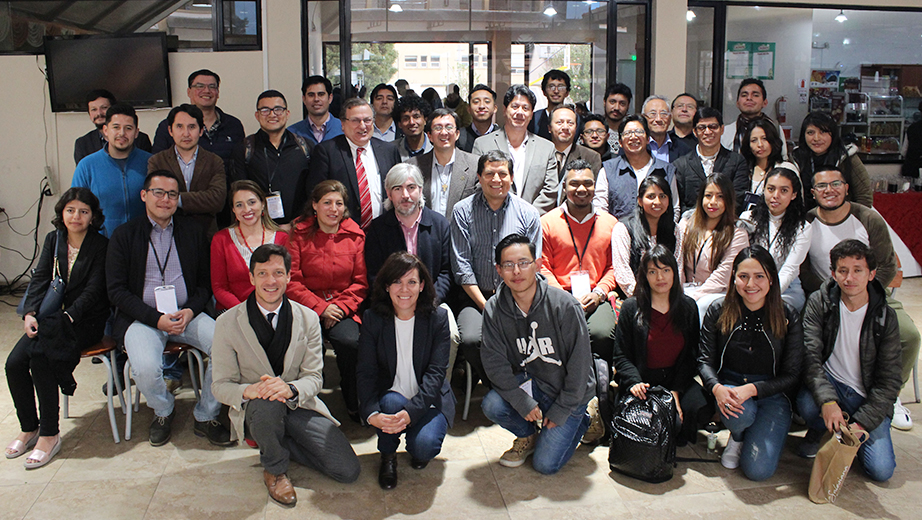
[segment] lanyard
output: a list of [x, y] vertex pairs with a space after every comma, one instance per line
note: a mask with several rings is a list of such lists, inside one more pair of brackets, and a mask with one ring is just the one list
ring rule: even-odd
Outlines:
[[157, 250], [151, 238], [149, 236], [149, 242], [154, 253], [157, 266], [161, 275], [162, 285], [166, 285], [165, 280], [165, 270], [166, 270], [173, 245], [173, 234], [171, 231], [170, 240], [170, 244], [163, 264], [161, 264]]
[[693, 269], [692, 276], [694, 277], [697, 273], [697, 267], [704, 250], [707, 245], [711, 240], [713, 236], [713, 232], [712, 235], [707, 237], [699, 250], [693, 265]]
[[570, 222], [570, 218], [568, 215], [564, 215], [570, 234], [573, 245], [579, 264], [579, 269], [582, 270], [582, 262], [592, 236], [597, 219], [597, 215], [593, 216], [592, 226], [590, 228], [589, 234], [584, 245], [582, 253], [578, 250], [578, 248], [575, 237]]

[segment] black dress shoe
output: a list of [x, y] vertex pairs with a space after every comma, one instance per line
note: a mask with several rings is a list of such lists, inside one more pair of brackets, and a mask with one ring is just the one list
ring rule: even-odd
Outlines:
[[411, 467], [414, 469], [419, 470], [423, 469], [427, 466], [430, 461], [428, 460], [420, 460], [415, 458], [411, 458]]
[[165, 417], [156, 416], [150, 426], [149, 433], [149, 441], [152, 446], [158, 447], [167, 443], [171, 437], [171, 424], [175, 415], [175, 409], [169, 416]]
[[217, 420], [212, 420], [200, 422], [196, 420], [194, 423], [194, 434], [199, 437], [207, 437], [210, 443], [217, 446], [225, 447], [234, 445], [235, 441], [230, 441], [230, 431], [226, 428]]
[[381, 454], [381, 465], [379, 471], [379, 484], [381, 488], [386, 490], [393, 489], [397, 484], [397, 462], [396, 453]]

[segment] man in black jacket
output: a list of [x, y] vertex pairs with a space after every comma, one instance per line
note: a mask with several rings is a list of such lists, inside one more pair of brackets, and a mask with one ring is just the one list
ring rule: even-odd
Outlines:
[[[169, 441], [174, 413], [174, 398], [167, 390], [163, 377], [163, 350], [169, 340], [191, 345], [209, 356], [214, 332], [214, 320], [202, 312], [211, 297], [209, 269], [209, 245], [204, 230], [197, 222], [174, 216], [179, 200], [179, 183], [175, 174], [161, 169], [148, 174], [140, 194], [146, 208], [146, 214], [118, 227], [111, 237], [106, 262], [107, 289], [111, 303], [117, 309], [112, 335], [127, 351], [132, 368], [132, 376], [155, 414], [150, 430], [150, 444], [160, 446]], [[226, 446], [231, 444], [229, 431], [216, 420], [221, 406], [211, 393], [211, 365], [205, 371], [201, 397], [194, 410], [196, 435], [207, 437], [212, 444]]]
[[899, 329], [895, 311], [888, 306], [883, 288], [875, 279], [877, 263], [873, 249], [857, 240], [848, 239], [840, 242], [829, 251], [833, 279], [826, 281], [821, 289], [811, 295], [804, 311], [804, 337], [806, 349], [804, 358], [805, 384], [797, 398], [798, 407], [809, 428], [799, 451], [800, 455], [809, 458], [815, 457], [823, 431], [838, 432], [850, 422], [852, 430], [863, 430], [869, 433], [868, 439], [858, 451], [858, 457], [870, 479], [886, 482], [892, 475], [896, 465], [890, 430], [893, 405], [901, 386], [901, 350]]
[[[74, 152], [75, 165], [79, 163], [84, 157], [100, 150], [108, 143], [102, 129], [106, 122], [106, 115], [108, 108], [117, 103], [115, 96], [106, 89], [97, 89], [89, 92], [86, 98], [89, 117], [94, 124], [95, 128], [75, 141]], [[151, 152], [151, 142], [149, 136], [143, 132], [139, 132], [134, 144], [138, 148], [147, 152]]]

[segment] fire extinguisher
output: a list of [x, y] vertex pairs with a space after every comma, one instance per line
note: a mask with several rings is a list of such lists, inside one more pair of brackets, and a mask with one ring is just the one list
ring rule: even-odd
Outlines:
[[782, 96], [778, 98], [776, 106], [776, 112], [779, 124], [784, 124], [786, 121], [786, 104], [787, 102], [786, 97]]

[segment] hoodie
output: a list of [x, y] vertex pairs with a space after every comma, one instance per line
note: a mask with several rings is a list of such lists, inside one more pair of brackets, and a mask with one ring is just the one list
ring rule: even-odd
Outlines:
[[581, 307], [574, 297], [563, 290], [549, 286], [544, 276], [538, 274], [535, 298], [526, 317], [516, 305], [510, 289], [504, 284], [500, 284], [498, 291], [485, 305], [483, 316], [483, 331], [481, 357], [486, 372], [496, 391], [524, 418], [539, 403], [519, 387], [518, 374], [525, 373], [542, 392], [554, 400], [553, 404], [543, 415], [558, 424], [563, 424], [575, 410], [587, 404], [594, 394], [595, 382], [587, 323]]

